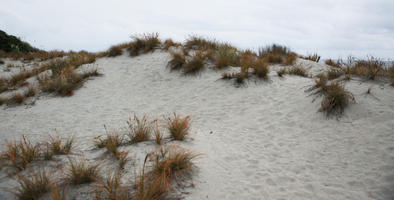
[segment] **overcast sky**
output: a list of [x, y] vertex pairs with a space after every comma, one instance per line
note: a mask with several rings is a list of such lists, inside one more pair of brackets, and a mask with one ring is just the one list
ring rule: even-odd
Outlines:
[[0, 29], [17, 36], [37, 47], [47, 50], [80, 50], [97, 51], [104, 50], [111, 45], [130, 40], [130, 35], [151, 32], [159, 32], [162, 39], [171, 38], [178, 41], [182, 41], [190, 35], [199, 35], [229, 42], [241, 48], [249, 48], [256, 49], [260, 46], [276, 43], [286, 45], [298, 53], [305, 54], [317, 52], [325, 58], [347, 57], [349, 54], [360, 57], [371, 55], [387, 59], [394, 59], [394, 0], [248, 0], [224, 0], [220, 1], [212, 0], [141, 0], [137, 1], [99, 0], [0, 0]]

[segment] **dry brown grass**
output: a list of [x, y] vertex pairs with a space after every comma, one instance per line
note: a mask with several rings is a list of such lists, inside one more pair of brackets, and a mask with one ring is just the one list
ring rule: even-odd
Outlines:
[[259, 78], [267, 79], [269, 71], [269, 67], [267, 63], [262, 59], [258, 59], [253, 63], [252, 68], [254, 69], [253, 73]]
[[335, 61], [336, 60], [331, 59], [327, 59], [325, 62], [325, 64], [326, 64], [333, 67], [340, 68], [342, 67], [342, 61], [339, 59]]
[[281, 69], [277, 71], [277, 75], [280, 77], [284, 77], [282, 76], [287, 73], [287, 70], [285, 68], [281, 68]]
[[393, 63], [392, 68], [391, 66], [388, 70], [388, 76], [392, 86], [394, 86], [394, 65]]
[[111, 47], [110, 47], [107, 54], [108, 57], [114, 57], [122, 55], [123, 51], [123, 46], [121, 45], [116, 45]]
[[8, 165], [18, 170], [22, 170], [26, 168], [29, 164], [35, 160], [39, 159], [40, 155], [40, 148], [38, 144], [32, 144], [30, 140], [23, 136], [21, 140], [17, 142], [17, 141], [10, 142], [6, 141], [7, 149], [6, 151], [1, 154], [1, 157], [5, 159], [7, 161], [6, 165]]
[[[165, 198], [167, 194], [171, 189], [170, 185], [175, 181], [178, 186], [182, 185], [183, 178], [186, 176], [191, 174], [194, 165], [192, 161], [199, 155], [191, 152], [185, 149], [174, 146], [169, 146], [165, 147], [161, 147], [158, 151], [147, 154], [142, 171], [135, 179], [135, 191], [132, 199], [141, 200], [160, 199]], [[149, 159], [152, 164], [151, 171], [145, 174], [146, 164]]]
[[358, 60], [355, 62], [354, 69], [356, 75], [359, 75], [371, 80], [375, 80], [379, 75], [384, 76], [384, 63], [381, 59], [373, 57], [368, 57], [367, 60]]
[[322, 99], [320, 111], [325, 112], [326, 116], [335, 115], [340, 116], [338, 115], [342, 115], [343, 111], [347, 107], [349, 103], [351, 103], [355, 102], [354, 96], [349, 92], [345, 90], [344, 85], [339, 82], [332, 82], [326, 86], [326, 91], [324, 94], [323, 101]]
[[183, 71], [182, 71], [184, 75], [195, 75], [201, 72], [205, 67], [205, 62], [206, 58], [203, 52], [201, 51], [197, 51], [191, 58], [191, 59], [186, 61], [186, 63], [183, 68]]
[[153, 127], [153, 123], [148, 121], [148, 119], [146, 115], [145, 115], [141, 118], [137, 117], [134, 113], [134, 118], [132, 119], [130, 118], [127, 122], [129, 130], [128, 136], [129, 136], [131, 144], [132, 143], [136, 143], [145, 141], [150, 140], [152, 133]]
[[77, 161], [73, 160], [69, 157], [70, 166], [67, 172], [67, 178], [71, 184], [79, 184], [90, 183], [96, 181], [99, 176], [99, 165], [91, 165], [87, 164], [85, 160], [81, 159]]
[[159, 128], [158, 121], [159, 120], [155, 120], [155, 122], [154, 135], [156, 144], [161, 145], [163, 141], [163, 135], [160, 130]]
[[50, 191], [50, 188], [51, 182], [49, 178], [47, 173], [43, 170], [39, 170], [30, 174], [30, 177], [19, 175], [16, 176], [16, 179], [19, 185], [19, 187], [17, 187], [11, 192], [15, 195], [17, 199], [22, 200], [26, 200], [39, 199], [41, 196]]
[[286, 73], [292, 75], [294, 75], [304, 77], [308, 77], [308, 73], [307, 70], [300, 66], [295, 66], [291, 67], [290, 69], [288, 69]]
[[213, 40], [198, 36], [190, 36], [186, 41], [184, 46], [189, 49], [200, 50], [205, 50], [212, 49], [216, 50], [221, 45], [215, 40]]
[[297, 54], [293, 53], [290, 53], [285, 59], [283, 64], [286, 65], [293, 65], [295, 62], [297, 58]]
[[216, 56], [215, 67], [218, 69], [222, 69], [229, 66], [238, 66], [240, 63], [239, 57], [236, 49], [233, 47], [229, 45], [222, 45], [220, 46], [219, 47]]
[[267, 63], [278, 64], [291, 64], [295, 61], [296, 57], [296, 54], [290, 51], [291, 50], [287, 47], [275, 44], [272, 44], [274, 45], [263, 47], [261, 47], [258, 52], [259, 57], [264, 59]]
[[327, 71], [327, 76], [328, 80], [332, 80], [338, 78], [344, 74], [343, 70], [341, 69], [331, 68], [331, 69]]
[[75, 137], [70, 137], [66, 139], [64, 139], [58, 136], [51, 136], [53, 135], [49, 136], [49, 142], [47, 142], [47, 147], [51, 152], [54, 155], [60, 155], [69, 154], [73, 148], [75, 139], [73, 138]]
[[179, 43], [174, 42], [172, 39], [166, 39], [164, 42], [164, 50], [169, 50], [170, 47], [178, 47], [182, 45]]
[[132, 37], [133, 41], [129, 43], [129, 46], [127, 50], [129, 51], [130, 56], [137, 56], [141, 54], [142, 53], [146, 53], [154, 51], [156, 47], [158, 47], [161, 43], [161, 41], [159, 39], [159, 34], [157, 33], [151, 33], [147, 34], [144, 34], [140, 36], [137, 35], [133, 36]]
[[316, 53], [314, 53], [314, 54], [306, 56], [302, 56], [301, 58], [312, 61], [317, 62], [319, 62], [321, 57], [322, 56], [320, 56]]
[[174, 115], [172, 119], [170, 116], [167, 120], [167, 128], [169, 132], [172, 139], [177, 140], [184, 140], [189, 133], [189, 131], [191, 124], [191, 116], [181, 117], [181, 116], [174, 113]]
[[96, 199], [101, 200], [107, 199], [110, 200], [126, 200], [131, 199], [131, 195], [129, 192], [127, 187], [123, 186], [121, 181], [122, 173], [118, 170], [116, 171], [108, 174], [105, 180], [101, 179], [98, 180], [98, 184], [95, 187], [96, 195]]
[[167, 66], [169, 66], [171, 70], [179, 70], [183, 68], [185, 66], [186, 62], [186, 57], [184, 53], [180, 52], [170, 52], [172, 59], [169, 61]]

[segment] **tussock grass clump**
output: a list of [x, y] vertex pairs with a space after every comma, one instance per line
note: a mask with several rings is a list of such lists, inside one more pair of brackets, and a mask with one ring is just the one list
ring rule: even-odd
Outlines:
[[179, 70], [183, 68], [185, 66], [186, 62], [186, 57], [184, 53], [180, 52], [170, 52], [172, 59], [168, 62], [167, 66], [169, 66], [171, 70]]
[[[280, 64], [284, 63], [288, 64], [292, 64], [296, 58], [296, 54], [290, 51], [291, 50], [287, 47], [275, 44], [272, 44], [274, 45], [259, 48], [258, 52], [258, 56], [261, 58], [265, 59], [266, 62], [274, 64]], [[287, 58], [290, 57], [292, 58]]]
[[284, 77], [282, 76], [287, 73], [287, 70], [285, 68], [281, 68], [281, 69], [277, 71], [277, 75], [280, 77]]
[[346, 107], [347, 107], [349, 103], [354, 102], [355, 102], [354, 96], [349, 92], [345, 90], [344, 85], [339, 82], [333, 82], [329, 84], [325, 87], [327, 88], [322, 101], [320, 111], [325, 112], [326, 116], [335, 115], [341, 115]]
[[366, 60], [357, 60], [354, 67], [355, 71], [356, 74], [359, 75], [366, 77], [366, 78], [371, 80], [375, 80], [377, 76], [378, 76], [380, 72], [384, 72], [384, 62], [380, 59], [373, 57], [368, 57], [368, 59]]
[[203, 50], [214, 49], [214, 50], [218, 49], [219, 44], [217, 41], [208, 39], [203, 37], [197, 36], [191, 36], [186, 40], [185, 45], [185, 47], [189, 49], [199, 50]]
[[38, 144], [32, 144], [30, 140], [23, 136], [23, 137], [18, 143], [17, 141], [11, 142], [6, 141], [6, 144], [8, 149], [4, 152], [2, 154], [2, 158], [9, 162], [6, 164], [8, 165], [15, 168], [15, 169], [22, 170], [26, 168], [28, 164], [29, 164], [33, 161], [38, 159], [40, 155], [40, 148]]
[[174, 113], [174, 114], [173, 118], [169, 117], [167, 121], [167, 128], [169, 132], [172, 139], [177, 140], [184, 140], [187, 135], [189, 134], [189, 130], [191, 125], [191, 116], [181, 117], [181, 116]]
[[123, 51], [122, 45], [118, 45], [110, 47], [109, 51], [108, 49], [108, 55], [106, 56], [110, 57], [114, 57], [122, 55]]
[[218, 50], [216, 56], [215, 66], [217, 69], [221, 69], [230, 66], [236, 66], [240, 64], [239, 57], [237, 53], [237, 49], [234, 48], [229, 45], [221, 45]]
[[[158, 151], [147, 154], [144, 163], [141, 174], [137, 175], [135, 180], [136, 184], [135, 187], [135, 191], [133, 195], [133, 199], [143, 200], [152, 199], [160, 199], [165, 198], [168, 192], [171, 191], [171, 183], [175, 181], [178, 186], [183, 184], [182, 182], [186, 176], [191, 174], [194, 165], [193, 162], [194, 159], [200, 155], [195, 154], [185, 149], [174, 146], [168, 146], [166, 147], [161, 147]], [[149, 159], [152, 164], [151, 171], [146, 173], [145, 171], [147, 162]]]
[[34, 172], [29, 176], [31, 177], [26, 177], [21, 175], [17, 175], [16, 178], [17, 182], [19, 183], [19, 187], [15, 188], [12, 192], [19, 200], [26, 200], [39, 199], [41, 196], [50, 191], [50, 188], [51, 182], [47, 174], [44, 170], [41, 170]]
[[259, 59], [257, 60], [253, 63], [252, 67], [254, 70], [253, 72], [258, 78], [262, 78], [266, 79], [268, 75], [269, 71], [269, 67], [265, 62], [263, 59]]
[[290, 65], [294, 64], [297, 58], [297, 54], [293, 53], [290, 53], [285, 59], [283, 64], [286, 65]]
[[393, 66], [389, 68], [388, 73], [389, 79], [391, 83], [392, 86], [394, 86], [394, 64]]
[[174, 42], [172, 39], [166, 39], [164, 42], [164, 50], [169, 50], [170, 47], [177, 47], [182, 45], [179, 43]]
[[65, 191], [66, 187], [63, 187], [61, 191], [57, 183], [56, 183], [51, 186], [51, 196], [52, 200], [64, 200], [68, 199], [66, 197], [66, 193]]
[[5, 63], [1, 58], [0, 60], [0, 64], [5, 64]]
[[7, 99], [6, 100], [6, 104], [9, 105], [17, 105], [21, 104], [26, 101], [27, 97], [22, 93], [19, 92], [15, 93], [10, 97]]
[[155, 177], [154, 175], [150, 174], [145, 174], [144, 171], [145, 166], [140, 174], [135, 176], [135, 190], [132, 196], [132, 200], [151, 200], [162, 199], [166, 196], [167, 192], [171, 189], [169, 187], [170, 183], [168, 179], [164, 176]]
[[184, 64], [183, 73], [185, 75], [195, 75], [199, 73], [203, 70], [205, 66], [205, 62], [206, 58], [202, 51], [197, 51], [191, 58], [190, 60], [187, 60], [185, 66]]
[[69, 154], [71, 151], [73, 147], [75, 139], [72, 137], [65, 139], [63, 139], [58, 136], [50, 136], [50, 140], [47, 144], [48, 149], [55, 155], [62, 155]]
[[340, 68], [341, 68], [342, 64], [342, 61], [338, 59], [339, 60], [334, 61], [336, 60], [331, 59], [327, 59], [325, 62], [325, 64], [333, 67]]
[[314, 53], [314, 54], [306, 56], [304, 56], [301, 58], [308, 60], [314, 61], [315, 62], [319, 62], [321, 57], [322, 56], [320, 56], [316, 53]]
[[74, 94], [74, 90], [75, 90], [81, 86], [83, 80], [83, 76], [79, 74], [77, 74], [73, 68], [69, 67], [64, 69], [57, 75], [51, 75], [53, 76], [45, 75], [41, 76], [38, 78], [42, 91], [45, 92], [54, 93], [61, 96], [71, 96]]
[[154, 135], [156, 144], [161, 145], [163, 141], [163, 135], [160, 130], [159, 127], [158, 122], [156, 119], [155, 122]]
[[137, 56], [141, 54], [142, 53], [146, 53], [154, 51], [154, 49], [160, 45], [161, 43], [160, 39], [159, 38], [159, 34], [157, 33], [151, 33], [147, 34], [143, 34], [142, 36], [135, 35], [137, 36], [132, 36], [133, 41], [130, 43], [128, 49], [130, 56]]
[[112, 147], [115, 146], [116, 147], [120, 146], [123, 142], [124, 140], [122, 136], [116, 132], [110, 133], [108, 133], [108, 130], [104, 139], [101, 134], [100, 136], [94, 138], [94, 145], [98, 148], [102, 148], [107, 147], [108, 151], [109, 149], [109, 152], [115, 152], [110, 150], [111, 148], [108, 149], [108, 147]]
[[69, 157], [70, 166], [69, 170], [67, 172], [67, 176], [70, 183], [75, 184], [79, 184], [90, 183], [96, 181], [99, 176], [99, 165], [91, 165], [87, 164], [85, 160], [82, 159], [77, 161], [73, 160]]
[[316, 83], [305, 91], [308, 92], [316, 91], [311, 94], [313, 95], [320, 95], [318, 96], [325, 94], [326, 90], [327, 92], [327, 87], [328, 79], [326, 74], [322, 73], [317, 75], [315, 80], [313, 81]]
[[105, 180], [101, 179], [98, 180], [98, 184], [95, 187], [96, 195], [96, 199], [100, 199], [119, 200], [126, 200], [131, 199], [131, 195], [125, 186], [123, 186], [121, 181], [122, 173], [118, 170], [116, 171], [108, 174]]
[[344, 74], [343, 70], [334, 68], [333, 68], [328, 71], [327, 72], [327, 76], [328, 80], [332, 80], [337, 78], [343, 75]]
[[294, 66], [287, 70], [287, 74], [300, 76], [303, 77], [308, 77], [308, 73], [307, 70], [306, 70], [300, 66]]
[[152, 133], [153, 127], [151, 122], [149, 122], [147, 116], [144, 115], [142, 118], [138, 118], [134, 113], [134, 117], [132, 121], [131, 117], [127, 122], [129, 130], [128, 136], [129, 136], [131, 144], [132, 143], [136, 143], [145, 141], [150, 140]]

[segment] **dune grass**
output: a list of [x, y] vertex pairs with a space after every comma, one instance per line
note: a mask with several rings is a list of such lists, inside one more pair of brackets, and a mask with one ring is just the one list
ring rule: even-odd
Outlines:
[[169, 132], [172, 139], [177, 140], [184, 140], [189, 133], [190, 128], [191, 124], [191, 116], [189, 116], [181, 117], [181, 116], [174, 113], [174, 116], [167, 119], [167, 128]]
[[101, 200], [99, 199], [120, 200], [127, 200], [131, 199], [131, 195], [127, 187], [123, 186], [121, 181], [122, 175], [121, 171], [117, 170], [112, 173], [109, 173], [105, 179], [98, 179], [98, 183], [95, 187], [96, 195], [96, 199]]
[[17, 142], [17, 141], [10, 142], [6, 141], [7, 149], [6, 151], [2, 153], [2, 158], [3, 158], [8, 161], [8, 165], [18, 170], [24, 170], [28, 165], [29, 164], [35, 160], [38, 160], [40, 156], [40, 148], [38, 144], [32, 144], [30, 140], [27, 138], [23, 136], [21, 140]]
[[172, 58], [168, 63], [167, 66], [170, 67], [171, 71], [174, 70], [179, 70], [183, 68], [185, 66], [186, 62], [186, 57], [184, 53], [183, 52], [179, 52], [173, 51], [175, 52], [170, 52], [170, 54]]
[[268, 64], [262, 59], [258, 59], [253, 63], [252, 68], [254, 69], [253, 74], [254, 74], [259, 78], [267, 79], [268, 78], [269, 68]]
[[182, 71], [184, 75], [195, 75], [200, 73], [205, 67], [205, 62], [206, 58], [203, 52], [202, 51], [198, 51], [193, 55], [192, 55], [190, 60], [186, 60], [186, 63], [183, 68], [183, 71]]
[[229, 45], [221, 45], [218, 50], [217, 53], [216, 60], [214, 64], [217, 69], [222, 69], [229, 66], [238, 66], [240, 63], [238, 54], [236, 49]]
[[340, 68], [342, 67], [342, 61], [339, 59], [335, 61], [336, 60], [331, 59], [327, 59], [326, 61], [325, 59], [325, 64], [333, 67]]
[[291, 67], [290, 69], [288, 69], [286, 73], [292, 75], [294, 75], [304, 77], [308, 77], [308, 73], [307, 70], [300, 66], [295, 66]]
[[312, 61], [317, 62], [319, 62], [321, 57], [322, 56], [320, 56], [316, 53], [306, 56], [302, 56], [301, 58]]
[[332, 68], [327, 71], [327, 76], [328, 80], [331, 80], [336, 79], [343, 75], [344, 73], [342, 69]]
[[48, 141], [47, 146], [54, 155], [64, 155], [69, 154], [74, 146], [74, 137], [70, 137], [66, 139], [63, 139], [58, 136], [50, 136], [49, 143]]
[[116, 57], [122, 55], [123, 51], [122, 45], [117, 45], [110, 47], [107, 54], [108, 57]]
[[200, 50], [205, 50], [212, 49], [217, 50], [219, 45], [219, 42], [215, 40], [213, 40], [199, 36], [190, 36], [186, 41], [184, 45], [185, 47], [189, 49]]
[[153, 126], [152, 122], [149, 122], [147, 116], [145, 115], [140, 118], [134, 114], [134, 118], [132, 120], [131, 118], [127, 121], [128, 127], [128, 136], [130, 140], [131, 143], [137, 143], [150, 140], [150, 139], [152, 135]]
[[16, 197], [17, 199], [22, 200], [27, 200], [38, 199], [46, 193], [50, 191], [51, 182], [47, 173], [43, 170], [39, 170], [30, 174], [30, 177], [19, 175], [16, 176], [16, 179], [20, 187], [16, 187], [12, 192]]
[[327, 116], [329, 116], [334, 115], [339, 116], [343, 114], [344, 110], [349, 104], [350, 103], [354, 103], [355, 101], [354, 96], [344, 88], [343, 84], [339, 82], [332, 82], [326, 86], [326, 90], [322, 101], [320, 111], [324, 112]]
[[68, 171], [66, 172], [67, 178], [70, 183], [75, 185], [80, 184], [90, 183], [96, 181], [99, 176], [100, 172], [99, 169], [99, 165], [88, 165], [84, 159], [77, 160], [73, 160], [73, 159], [69, 157], [69, 161], [70, 165]]
[[141, 54], [142, 53], [146, 53], [154, 51], [156, 47], [158, 47], [161, 43], [161, 42], [159, 38], [159, 34], [157, 33], [148, 33], [141, 35], [142, 36], [136, 35], [132, 36], [133, 41], [129, 43], [127, 50], [129, 51], [130, 56], [137, 56]]
[[285, 65], [293, 64], [296, 58], [296, 54], [290, 51], [288, 47], [276, 44], [275, 44], [268, 46], [264, 47], [260, 47], [258, 51], [258, 55], [259, 57], [264, 59], [266, 63], [277, 64], [287, 64]]

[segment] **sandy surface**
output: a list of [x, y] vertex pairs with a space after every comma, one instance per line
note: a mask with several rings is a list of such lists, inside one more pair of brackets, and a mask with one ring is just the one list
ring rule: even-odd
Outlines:
[[[179, 144], [203, 155], [196, 162], [197, 167], [193, 179], [194, 186], [186, 189], [185, 199], [350, 199], [358, 200], [367, 199], [394, 199], [394, 88], [383, 83], [352, 80], [346, 83], [346, 88], [354, 94], [357, 104], [351, 105], [340, 119], [327, 119], [323, 114], [317, 111], [320, 105], [320, 98], [313, 102], [313, 97], [303, 91], [313, 83], [313, 79], [294, 76], [278, 77], [274, 71], [270, 72], [270, 81], [260, 81], [250, 80], [245, 87], [235, 88], [230, 82], [219, 80], [222, 74], [209, 69], [196, 77], [185, 77], [176, 72], [171, 72], [165, 67], [170, 57], [167, 52], [157, 52], [132, 58], [125, 55], [114, 58], [97, 59], [96, 64], [104, 75], [88, 81], [71, 97], [64, 98], [47, 96], [41, 96], [33, 106], [1, 107], [0, 116], [0, 149], [5, 150], [5, 140], [26, 135], [38, 140], [47, 134], [56, 132], [61, 135], [75, 135], [78, 140], [78, 151], [87, 151], [84, 156], [94, 160], [98, 158], [102, 152], [93, 151], [92, 137], [106, 133], [103, 127], [104, 123], [111, 129], [123, 129], [126, 125], [126, 121], [134, 112], [162, 119], [174, 112], [192, 115], [193, 121], [190, 139]], [[145, 153], [155, 148], [154, 144], [141, 144], [128, 148], [135, 157], [137, 167]], [[324, 69], [325, 65], [300, 60], [315, 74]], [[2, 174], [0, 187], [11, 187], [12, 182]], [[0, 198], [10, 198], [9, 194], [1, 191]], [[373, 95], [364, 94], [371, 86]]]

